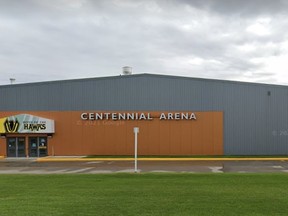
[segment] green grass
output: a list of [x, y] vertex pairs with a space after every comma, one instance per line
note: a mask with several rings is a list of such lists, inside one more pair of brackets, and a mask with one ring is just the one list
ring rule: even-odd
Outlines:
[[0, 216], [9, 216], [27, 215], [31, 216], [64, 215], [110, 215], [176, 215], [230, 215], [288, 215], [288, 174], [282, 174], [115, 174], [99, 175], [79, 174], [77, 175], [0, 175]]

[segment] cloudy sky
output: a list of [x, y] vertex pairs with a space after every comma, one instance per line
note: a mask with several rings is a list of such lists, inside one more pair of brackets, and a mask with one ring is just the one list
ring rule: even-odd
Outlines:
[[9, 78], [15, 78], [18, 83], [119, 75], [124, 65], [132, 66], [134, 74], [143, 73], [151, 73], [219, 79], [282, 84], [288, 85], [288, 0], [150, 0], [0, 0], [0, 85], [10, 84]]

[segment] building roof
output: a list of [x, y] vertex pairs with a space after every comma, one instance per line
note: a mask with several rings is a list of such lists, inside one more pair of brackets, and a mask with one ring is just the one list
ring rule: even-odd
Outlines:
[[223, 80], [219, 79], [203, 78], [189, 77], [173, 75], [152, 74], [148, 73], [140, 73], [142, 74], [122, 75], [113, 76], [97, 77], [84, 78], [76, 79], [59, 80], [51, 81], [35, 82], [27, 83], [21, 83], [17, 84], [17, 83], [5, 85], [0, 86], [0, 88], [6, 87], [21, 86], [30, 86], [41, 85], [62, 83], [81, 82], [97, 80], [105, 80], [124, 79], [139, 78], [144, 77], [153, 78], [172, 79], [193, 80], [209, 82], [215, 82], [220, 83], [245, 85], [262, 86], [281, 87], [288, 88], [288, 86], [286, 85], [274, 84], [263, 83], [247, 82], [241, 81]]

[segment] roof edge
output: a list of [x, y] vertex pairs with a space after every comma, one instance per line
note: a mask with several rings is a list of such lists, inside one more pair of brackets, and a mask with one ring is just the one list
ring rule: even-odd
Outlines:
[[80, 78], [61, 80], [44, 81], [38, 82], [34, 82], [24, 83], [14, 84], [0, 85], [0, 88], [6, 88], [20, 86], [41, 85], [46, 84], [63, 83], [74, 82], [78, 82], [90, 80], [98, 80], [119, 79], [126, 79], [136, 77], [156, 77], [161, 78], [178, 79], [195, 80], [202, 81], [206, 81], [235, 84], [246, 85], [268, 86], [275, 87], [283, 87], [287, 88], [288, 86], [288, 85], [278, 84], [259, 83], [255, 82], [236, 81], [230, 80], [217, 79], [209, 78], [191, 77], [176, 75], [155, 74], [149, 73], [138, 73], [140, 74], [122, 75], [110, 76], [98, 77]]

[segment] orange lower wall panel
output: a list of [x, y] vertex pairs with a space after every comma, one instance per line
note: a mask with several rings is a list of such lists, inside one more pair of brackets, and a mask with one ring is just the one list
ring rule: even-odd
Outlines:
[[[154, 120], [98, 120], [90, 121], [81, 119], [81, 111], [67, 111], [29, 112], [24, 111], [20, 112], [0, 112], [0, 118], [24, 113], [55, 120], [55, 133], [52, 138], [48, 138], [48, 154], [57, 156], [72, 155], [134, 155], [134, 138], [133, 127], [139, 127], [138, 143], [139, 155], [223, 155], [223, 112], [195, 112], [197, 120], [159, 120], [160, 112], [150, 112]], [[0, 155], [6, 155], [6, 138], [0, 138]]]

